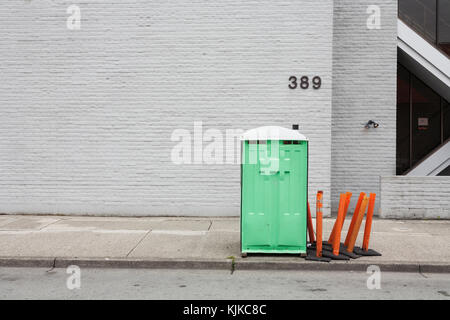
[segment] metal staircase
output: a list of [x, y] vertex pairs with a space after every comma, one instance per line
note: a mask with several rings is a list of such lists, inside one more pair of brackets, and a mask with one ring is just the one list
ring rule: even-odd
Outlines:
[[434, 150], [404, 174], [410, 176], [431, 176], [442, 175], [443, 171], [447, 172], [450, 165], [450, 140], [447, 141]]
[[448, 56], [432, 45], [401, 20], [398, 18], [398, 37], [397, 44], [399, 49], [399, 61], [412, 72], [417, 75], [445, 99], [450, 100], [450, 61]]
[[[410, 155], [409, 170], [400, 174], [411, 176], [425, 176], [450, 175], [450, 142], [447, 135], [443, 133], [444, 127], [443, 104], [447, 105], [450, 100], [450, 0], [398, 0], [398, 34], [397, 38], [398, 56], [398, 63], [415, 77], [424, 83], [441, 98], [441, 135], [440, 144], [431, 143], [430, 148], [436, 147], [421, 158], [414, 158]], [[413, 104], [410, 91], [411, 112], [410, 117], [410, 134], [404, 139], [397, 140], [397, 145], [406, 143], [410, 138], [410, 152], [413, 147], [412, 126], [418, 126], [412, 118]], [[432, 105], [428, 105], [422, 100], [422, 111], [425, 106], [432, 111]], [[423, 146], [424, 140], [414, 146]]]

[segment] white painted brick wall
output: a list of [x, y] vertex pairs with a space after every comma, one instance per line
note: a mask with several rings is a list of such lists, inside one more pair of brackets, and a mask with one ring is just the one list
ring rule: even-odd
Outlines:
[[[2, 1], [0, 8], [0, 213], [44, 213], [118, 215], [239, 215], [240, 177], [238, 165], [176, 165], [170, 162], [170, 152], [175, 143], [169, 139], [174, 128], [193, 130], [194, 120], [203, 120], [204, 129], [251, 128], [267, 124], [288, 126], [300, 122], [304, 134], [310, 138], [310, 200], [319, 188], [325, 191], [325, 215], [329, 214], [331, 129], [331, 90], [333, 5], [331, 0], [273, 1], [243, 1], [195, 0], [159, 1], [138, 0]], [[322, 76], [321, 90], [288, 90], [289, 75]], [[66, 29], [67, 7], [75, 3], [81, 7], [81, 31]], [[375, 135], [382, 135], [390, 125], [381, 120], [382, 127]], [[378, 72], [391, 71], [388, 58]], [[395, 80], [386, 78], [386, 87]], [[381, 89], [368, 95], [377, 97]], [[364, 89], [371, 87], [366, 78]], [[371, 105], [379, 106], [382, 101], [378, 100]]]
[[419, 219], [423, 218], [446, 219], [450, 219], [450, 177], [447, 176], [423, 177], [397, 176], [381, 177], [381, 209], [380, 216], [384, 218], [396, 218]]
[[[353, 207], [360, 192], [374, 192], [379, 194], [379, 177], [395, 175], [396, 121], [396, 70], [397, 48], [396, 42], [397, 30], [397, 1], [387, 0], [335, 0], [334, 5], [333, 70], [332, 148], [332, 210], [337, 213], [339, 197], [339, 193], [349, 191], [353, 193], [351, 207]], [[369, 16], [366, 12], [368, 5], [379, 5], [381, 12], [381, 29], [367, 29], [366, 22]], [[363, 129], [364, 124], [369, 120], [375, 120], [380, 126], [376, 129]]]

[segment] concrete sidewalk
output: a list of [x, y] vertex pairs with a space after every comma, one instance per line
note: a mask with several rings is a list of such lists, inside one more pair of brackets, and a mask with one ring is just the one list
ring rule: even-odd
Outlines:
[[[239, 218], [147, 217], [143, 218], [56, 216], [36, 216], [0, 215], [0, 266], [21, 266], [64, 267], [71, 264], [88, 267], [126, 267], [173, 268], [260, 269], [333, 270], [366, 270], [368, 265], [374, 264], [387, 271], [430, 272], [450, 272], [450, 221], [386, 220], [375, 219], [373, 223], [370, 247], [382, 253], [382, 257], [364, 257], [348, 261], [333, 261], [329, 263], [310, 262], [296, 256], [257, 255], [241, 259], [239, 247]], [[324, 219], [324, 235], [328, 238], [334, 219]], [[349, 218], [344, 225], [343, 239], [349, 223]], [[361, 245], [362, 233], [359, 234], [357, 245]]]

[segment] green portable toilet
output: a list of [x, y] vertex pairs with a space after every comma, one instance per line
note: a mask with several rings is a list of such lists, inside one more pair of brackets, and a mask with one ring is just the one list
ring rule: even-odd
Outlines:
[[244, 133], [241, 138], [241, 253], [244, 257], [249, 253], [275, 253], [306, 254], [307, 230], [307, 197], [308, 175], [308, 143], [307, 138], [295, 130], [274, 126], [267, 126], [250, 130]]

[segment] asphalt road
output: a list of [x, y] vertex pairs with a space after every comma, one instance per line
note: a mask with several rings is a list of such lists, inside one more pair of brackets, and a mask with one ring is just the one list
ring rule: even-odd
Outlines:
[[[37, 268], [0, 268], [0, 299], [450, 299], [450, 274], [392, 273], [380, 272], [380, 289], [368, 289], [367, 280], [370, 275], [364, 272], [286, 271], [237, 271], [232, 274], [224, 270], [178, 270], [112, 269], [81, 269], [78, 278], [76, 268], [74, 274], [68, 274], [66, 269], [57, 269], [49, 270]], [[67, 282], [72, 289], [68, 289]]]

